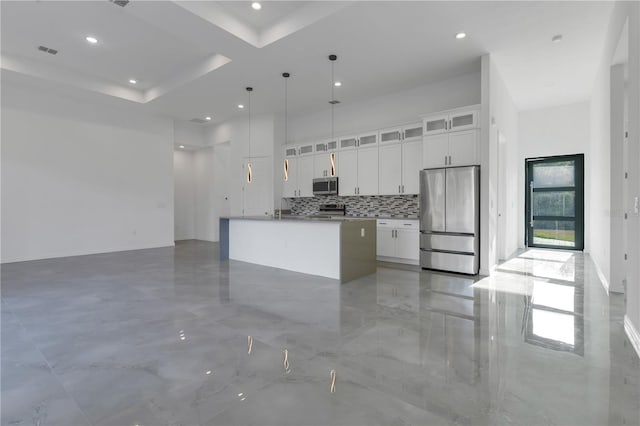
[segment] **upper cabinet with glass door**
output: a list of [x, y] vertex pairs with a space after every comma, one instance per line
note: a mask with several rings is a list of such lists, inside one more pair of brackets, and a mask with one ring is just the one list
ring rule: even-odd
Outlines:
[[475, 106], [472, 107], [462, 108], [439, 113], [433, 115], [425, 116], [424, 121], [424, 134], [429, 135], [473, 129], [478, 127], [479, 111], [479, 107]]

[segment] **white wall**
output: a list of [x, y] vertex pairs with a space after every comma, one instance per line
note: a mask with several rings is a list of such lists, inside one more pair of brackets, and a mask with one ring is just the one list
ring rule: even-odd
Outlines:
[[[593, 153], [592, 168], [597, 170], [593, 180], [605, 174], [609, 176], [617, 171], [610, 169], [609, 156], [604, 159], [594, 157], [596, 153], [611, 152], [611, 82], [611, 67], [620, 36], [626, 22], [628, 22], [629, 40], [627, 94], [628, 98], [629, 132], [626, 161], [628, 165], [627, 193], [624, 197], [624, 203], [627, 209], [627, 250], [628, 260], [626, 264], [626, 309], [625, 328], [630, 336], [627, 324], [635, 329], [636, 334], [640, 333], [640, 215], [635, 213], [632, 206], [635, 197], [640, 197], [640, 2], [617, 2], [611, 17], [600, 68], [592, 92], [590, 116], [591, 122], [591, 146]], [[602, 249], [608, 252], [611, 244], [621, 244], [608, 238], [609, 229], [607, 196], [610, 189], [594, 183], [592, 203], [594, 207], [592, 225], [593, 245], [602, 243]], [[609, 259], [594, 250], [592, 256], [595, 263], [605, 272]], [[636, 349], [640, 356], [640, 341], [635, 341]]]
[[[480, 216], [481, 220], [480, 231], [481, 238], [480, 251], [480, 273], [488, 276], [500, 258], [508, 257], [515, 251], [516, 245], [514, 235], [517, 213], [515, 206], [517, 190], [514, 184], [515, 178], [515, 161], [519, 136], [517, 111], [510, 94], [495, 64], [490, 55], [484, 55], [481, 59], [481, 110], [480, 123], [481, 127], [480, 146], [481, 181], [480, 193], [481, 209]], [[498, 238], [501, 238], [502, 244], [498, 246]], [[498, 213], [499, 209], [502, 215], [499, 220]], [[497, 253], [500, 246], [503, 253]]]
[[176, 146], [183, 145], [190, 148], [200, 148], [206, 146], [205, 133], [205, 126], [201, 124], [196, 124], [178, 120], [174, 120], [174, 143]]
[[1, 155], [2, 193], [2, 262], [8, 262], [173, 245], [173, 120], [149, 116], [131, 108], [112, 108], [35, 91], [25, 87], [2, 83], [2, 151]]
[[195, 192], [196, 188], [195, 173], [195, 154], [191, 151], [180, 149], [176, 149], [173, 154], [174, 176], [174, 239], [177, 241], [191, 239], [195, 238], [195, 209], [196, 205]]
[[[265, 189], [264, 204], [259, 210], [273, 213], [274, 205], [274, 148], [276, 128], [276, 117], [270, 114], [253, 117], [251, 121], [251, 144], [249, 148], [249, 119], [245, 117], [205, 128], [205, 144], [210, 148], [196, 151], [196, 238], [214, 241], [218, 241], [218, 222], [220, 216], [242, 216], [245, 205], [244, 193], [247, 185], [246, 178], [246, 163], [249, 156], [254, 160], [252, 189], [259, 186]], [[259, 164], [267, 164], [266, 168], [256, 166]]]
[[[490, 176], [491, 180], [496, 179], [492, 186], [496, 192], [495, 196], [490, 196], [490, 200], [494, 200], [495, 206], [489, 205], [491, 222], [495, 221], [495, 235], [502, 240], [502, 253], [498, 252], [499, 245], [496, 240], [496, 248], [490, 247], [490, 259], [493, 265], [499, 260], [509, 258], [518, 248], [518, 220], [519, 214], [517, 198], [518, 194], [518, 158], [519, 136], [519, 115], [512, 98], [494, 62], [490, 62], [490, 116], [489, 123], [484, 123], [490, 127], [491, 151], [491, 163], [496, 159], [496, 167], [491, 167]], [[495, 254], [491, 255], [491, 250], [495, 250]]]
[[567, 105], [519, 112], [519, 121], [518, 194], [518, 211], [523, 213], [518, 215], [518, 239], [520, 247], [524, 247], [525, 171], [525, 158], [577, 154], [584, 153], [585, 197], [585, 251], [588, 252], [593, 247], [590, 222], [592, 183], [595, 179], [590, 161], [594, 154], [590, 152], [590, 110], [589, 101]]
[[[335, 135], [372, 130], [421, 120], [421, 115], [464, 106], [480, 104], [480, 73], [477, 72], [417, 87], [409, 90], [355, 102], [349, 102], [341, 99], [344, 103], [337, 105], [335, 109]], [[290, 116], [288, 134], [290, 143], [296, 143], [326, 138], [330, 137], [330, 109], [328, 103], [326, 109], [321, 111], [308, 114]]]

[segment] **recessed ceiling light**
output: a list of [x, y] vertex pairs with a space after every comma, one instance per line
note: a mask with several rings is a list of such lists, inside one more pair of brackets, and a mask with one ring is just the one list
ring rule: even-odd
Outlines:
[[137, 80], [133, 79], [130, 79], [129, 82], [131, 84], [137, 84]]
[[204, 118], [206, 119], [204, 120], [210, 121], [212, 118], [210, 116], [208, 116]]
[[251, 6], [254, 10], [260, 10], [262, 7], [260, 2], [253, 2]]
[[560, 34], [553, 36], [551, 40], [552, 42], [556, 43], [560, 42], [563, 38], [564, 37]]
[[339, 81], [335, 81], [337, 82], [334, 82], [334, 86], [337, 87], [341, 87], [342, 85], [343, 84]]
[[456, 40], [457, 39], [463, 39], [465, 38], [467, 34], [464, 32], [460, 32], [455, 35]]
[[[179, 148], [183, 149], [186, 147], [184, 145], [180, 145]], [[183, 337], [182, 335], [181, 337]]]
[[97, 44], [98, 42], [97, 38], [96, 38], [93, 36], [86, 36], [85, 39], [88, 42], [92, 44]]
[[238, 106], [239, 109], [243, 109], [244, 107], [244, 105], [240, 104]]

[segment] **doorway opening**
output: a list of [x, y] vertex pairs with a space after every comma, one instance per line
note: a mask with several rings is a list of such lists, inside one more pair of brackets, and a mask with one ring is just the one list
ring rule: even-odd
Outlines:
[[558, 156], [525, 159], [525, 195], [525, 239], [527, 247], [554, 248], [576, 250], [583, 250], [584, 246], [584, 154]]

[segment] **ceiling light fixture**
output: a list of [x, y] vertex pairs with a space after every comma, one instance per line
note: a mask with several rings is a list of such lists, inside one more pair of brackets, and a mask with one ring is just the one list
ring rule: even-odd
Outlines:
[[137, 84], [137, 80], [133, 79], [130, 79], [129, 82], [131, 84]]
[[204, 118], [206, 119], [205, 120], [209, 121], [213, 118], [209, 116], [208, 116]]
[[179, 148], [183, 149], [186, 147], [183, 145], [179, 145]]
[[343, 84], [339, 81], [336, 81], [334, 84], [335, 87], [341, 87], [342, 85]]
[[553, 43], [557, 43], [561, 41], [562, 41], [563, 37], [561, 34], [556, 34], [558, 35], [553, 36], [551, 40]]
[[93, 36], [87, 36], [86, 35], [85, 40], [91, 44], [96, 44], [98, 43], [98, 39]]
[[463, 39], [468, 35], [464, 32], [460, 32], [455, 35], [456, 40], [457, 39]]
[[249, 124], [249, 147], [248, 152], [247, 175], [247, 182], [249, 185], [252, 181], [252, 174], [251, 151], [251, 129], [252, 125], [251, 108], [251, 96], [253, 89], [252, 87], [246, 87], [246, 91], [248, 92], [248, 102]]
[[253, 2], [251, 5], [251, 7], [255, 10], [261, 10], [262, 6], [260, 2]]
[[283, 165], [283, 180], [286, 182], [289, 178], [289, 161], [286, 157], [286, 149], [288, 141], [288, 87], [287, 83], [290, 76], [290, 74], [285, 72], [281, 75], [284, 79], [284, 99], [285, 103], [284, 108], [284, 128], [285, 150], [285, 157]]
[[244, 107], [244, 105], [243, 104], [239, 104], [237, 107], [240, 109], [243, 109]]
[[[335, 99], [334, 92], [334, 88], [341, 85], [341, 82], [336, 82], [334, 72], [335, 62], [337, 59], [337, 55], [333, 54], [327, 56], [331, 63], [331, 82], [333, 83], [331, 86], [331, 101], [329, 102], [331, 106], [331, 138], [330, 142], [334, 142], [334, 109], [336, 104], [340, 102]], [[335, 160], [335, 152], [330, 152], [329, 156], [330, 166], [330, 176], [333, 177], [336, 175]], [[337, 143], [336, 146], [337, 149]]]

